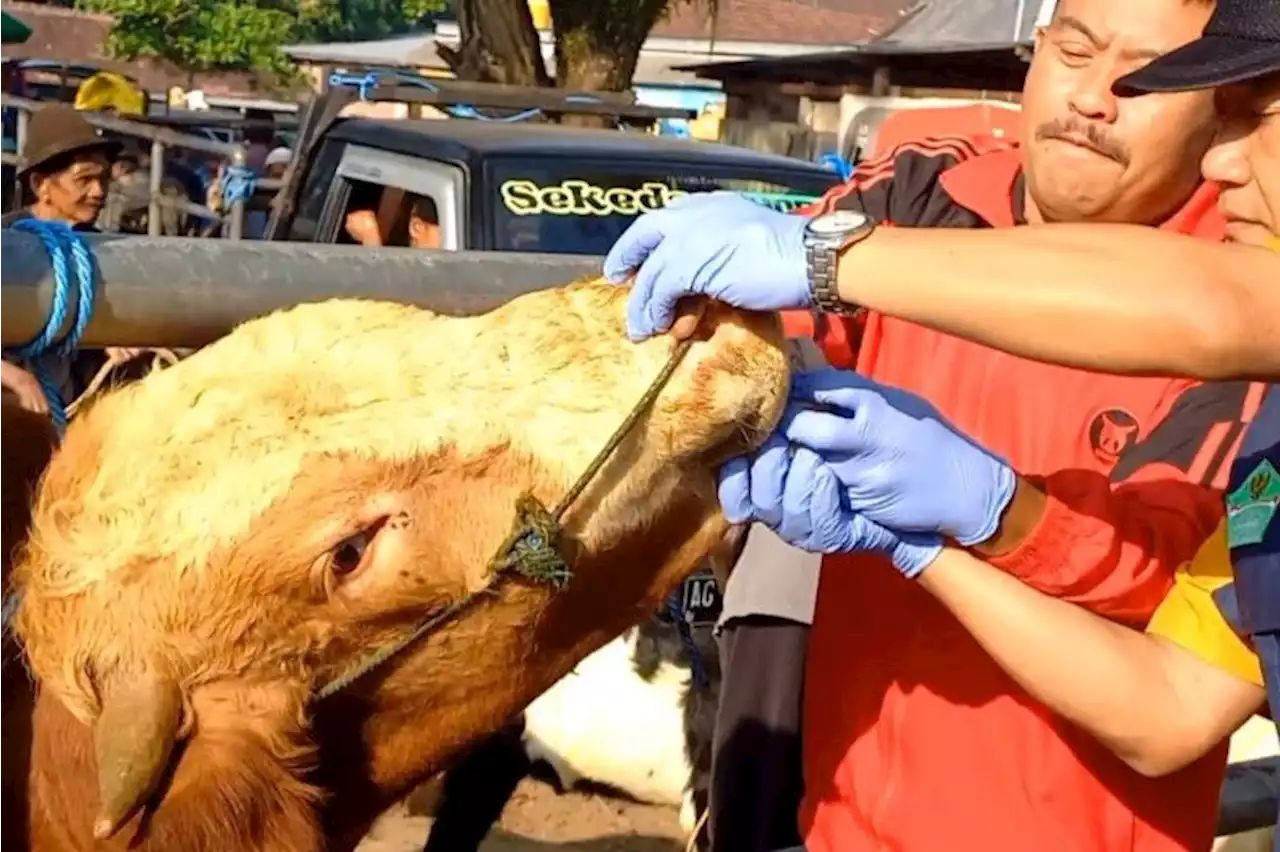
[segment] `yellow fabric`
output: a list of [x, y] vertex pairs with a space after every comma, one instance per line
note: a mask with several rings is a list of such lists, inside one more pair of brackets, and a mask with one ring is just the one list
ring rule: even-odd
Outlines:
[[74, 106], [78, 110], [103, 111], [113, 108], [119, 115], [130, 116], [145, 116], [147, 112], [147, 96], [124, 76], [113, 72], [103, 71], [95, 74], [84, 81], [77, 90]]
[[1149, 634], [1158, 635], [1185, 648], [1207, 662], [1244, 680], [1262, 686], [1263, 680], [1259, 660], [1252, 650], [1224, 618], [1213, 597], [1214, 591], [1231, 583], [1233, 576], [1226, 539], [1225, 519], [1203, 545], [1192, 561], [1181, 566], [1175, 574], [1175, 584], [1157, 610], [1146, 629]]

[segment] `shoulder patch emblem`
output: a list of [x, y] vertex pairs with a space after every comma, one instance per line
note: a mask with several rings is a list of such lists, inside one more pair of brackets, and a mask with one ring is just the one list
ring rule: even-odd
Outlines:
[[1269, 460], [1264, 459], [1257, 466], [1226, 499], [1228, 526], [1227, 530], [1228, 542], [1231, 548], [1256, 544], [1262, 541], [1266, 531], [1280, 506], [1280, 473]]

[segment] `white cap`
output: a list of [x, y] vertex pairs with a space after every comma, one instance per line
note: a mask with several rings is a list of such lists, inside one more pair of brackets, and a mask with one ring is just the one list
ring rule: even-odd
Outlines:
[[265, 159], [264, 165], [267, 167], [275, 165], [287, 165], [291, 158], [292, 153], [290, 148], [282, 146], [273, 149], [269, 152]]

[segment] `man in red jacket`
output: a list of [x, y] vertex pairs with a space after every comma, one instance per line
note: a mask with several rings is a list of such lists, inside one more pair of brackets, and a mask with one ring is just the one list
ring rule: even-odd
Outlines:
[[[761, 311], [815, 305], [828, 311], [816, 331], [831, 362], [927, 397], [958, 428], [1000, 455], [1047, 496], [1016, 501], [1012, 477], [999, 505], [974, 505], [962, 542], [1031, 586], [1127, 624], [1144, 625], [1171, 586], [1176, 566], [1191, 558], [1221, 517], [1220, 489], [1255, 396], [1247, 384], [1199, 385], [1191, 381], [1105, 376], [1021, 359], [871, 312], [835, 319], [834, 256], [883, 225], [982, 228], [1043, 221], [1131, 222], [1221, 240], [1224, 225], [1213, 209], [1216, 191], [1199, 181], [1198, 164], [1216, 129], [1207, 92], [1117, 99], [1110, 90], [1116, 78], [1199, 36], [1211, 5], [1180, 0], [1063, 0], [1038, 42], [1024, 92], [1025, 145], [966, 137], [926, 140], [862, 167], [854, 180], [819, 203], [814, 220], [776, 215], [742, 199], [694, 196], [637, 221], [610, 254], [605, 271], [619, 282], [635, 272], [629, 324], [636, 338], [668, 329], [678, 297], [701, 293]], [[830, 556], [824, 566], [809, 647], [805, 686], [803, 835], [809, 852], [973, 850], [997, 852], [1208, 848], [1226, 744], [1182, 772], [1162, 778], [1144, 778], [1086, 735], [1053, 716], [1007, 677], [954, 618], [879, 556]]]

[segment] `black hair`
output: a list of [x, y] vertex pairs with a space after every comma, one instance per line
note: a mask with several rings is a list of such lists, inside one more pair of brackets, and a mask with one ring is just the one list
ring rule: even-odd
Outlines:
[[410, 210], [412, 215], [430, 222], [439, 224], [439, 214], [437, 206], [433, 198], [417, 194], [413, 194]]
[[246, 142], [256, 144], [271, 145], [275, 138], [275, 129], [273, 123], [249, 123], [245, 125], [243, 132], [243, 136]]

